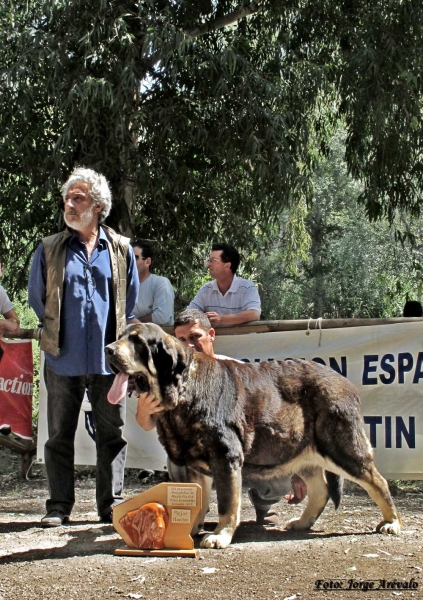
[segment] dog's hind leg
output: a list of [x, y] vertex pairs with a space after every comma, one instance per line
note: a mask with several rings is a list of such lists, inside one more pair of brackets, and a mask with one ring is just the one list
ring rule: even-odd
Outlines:
[[369, 495], [380, 508], [382, 512], [383, 519], [377, 526], [376, 531], [383, 534], [390, 534], [399, 535], [401, 530], [401, 520], [398, 514], [390, 493], [388, 483], [377, 470], [372, 460], [371, 463], [366, 465], [366, 468], [360, 478], [356, 478], [348, 477], [367, 491]]
[[325, 432], [335, 430], [335, 427], [331, 427], [326, 418], [326, 425], [320, 429], [321, 438], [319, 442], [324, 451], [327, 463], [325, 468], [356, 483], [366, 490], [369, 495], [380, 508], [382, 512], [383, 519], [377, 527], [377, 532], [389, 534], [400, 534], [401, 522], [392, 499], [387, 482], [378, 471], [374, 462], [373, 451], [364, 430], [360, 417], [353, 421], [354, 414], [349, 416], [349, 426], [344, 428], [344, 436], [340, 437], [334, 436], [329, 440]]
[[226, 548], [231, 542], [234, 533], [240, 521], [241, 495], [242, 490], [241, 475], [241, 468], [232, 468], [221, 477], [215, 476], [215, 482], [217, 498], [219, 518], [219, 522], [213, 534], [210, 534], [204, 537], [201, 543], [201, 547], [208, 548]]
[[372, 482], [369, 489], [366, 488], [370, 496], [379, 506], [381, 508], [383, 519], [377, 526], [376, 531], [383, 534], [390, 534], [399, 535], [401, 530], [401, 520], [397, 512], [391, 496], [387, 482], [374, 467], [374, 471], [372, 475]]
[[346, 393], [343, 399], [335, 404], [331, 405], [330, 410], [319, 414], [315, 422], [316, 442], [319, 454], [325, 458], [325, 468], [338, 475], [346, 478], [361, 486], [378, 505], [382, 512], [383, 519], [377, 527], [377, 531], [381, 533], [400, 534], [401, 522], [390, 494], [387, 482], [378, 471], [374, 463], [373, 450], [365, 432], [364, 425], [359, 409], [359, 398], [356, 390], [346, 388]]
[[305, 471], [300, 473], [301, 478], [305, 481], [307, 487], [308, 503], [300, 518], [296, 518], [291, 520], [285, 525], [286, 529], [294, 529], [298, 530], [311, 528], [324, 509], [328, 501], [329, 497], [328, 486], [323, 474], [323, 470], [318, 466], [313, 468], [309, 468]]

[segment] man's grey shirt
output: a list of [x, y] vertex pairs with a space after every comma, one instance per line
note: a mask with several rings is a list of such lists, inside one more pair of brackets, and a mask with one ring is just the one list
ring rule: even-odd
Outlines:
[[151, 314], [152, 322], [159, 325], [173, 325], [174, 319], [174, 291], [170, 282], [167, 278], [153, 274], [150, 274], [146, 280], [140, 283], [138, 298], [133, 311], [133, 315], [137, 318], [140, 319]]

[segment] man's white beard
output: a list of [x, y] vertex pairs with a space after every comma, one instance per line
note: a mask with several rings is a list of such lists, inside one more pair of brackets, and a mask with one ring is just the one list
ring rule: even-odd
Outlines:
[[79, 216], [79, 220], [68, 220], [66, 213], [65, 212], [64, 218], [66, 225], [71, 228], [77, 231], [81, 231], [85, 229], [90, 226], [93, 220], [94, 216], [94, 202], [93, 205], [85, 211], [77, 216]]

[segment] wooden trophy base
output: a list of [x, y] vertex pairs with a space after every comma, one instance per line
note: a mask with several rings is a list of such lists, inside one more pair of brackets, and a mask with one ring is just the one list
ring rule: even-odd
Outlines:
[[[121, 536], [128, 547], [115, 549], [115, 555], [124, 556], [167, 557], [174, 556], [195, 558], [199, 554], [199, 550], [194, 548], [194, 542], [190, 534], [195, 521], [202, 507], [202, 487], [195, 483], [162, 483], [116, 506], [113, 510], [113, 524], [116, 530]], [[133, 529], [125, 529], [124, 524], [127, 519], [126, 515], [150, 503], [158, 503], [167, 509], [167, 524], [163, 542], [165, 547], [158, 549], [146, 549], [137, 547], [139, 538], [133, 536]]]
[[170, 557], [175, 556], [191, 558], [196, 558], [199, 553], [199, 549], [185, 550], [166, 549], [160, 550], [145, 550], [130, 548], [119, 548], [114, 551], [115, 555], [120, 556], [136, 556], [159, 557]]

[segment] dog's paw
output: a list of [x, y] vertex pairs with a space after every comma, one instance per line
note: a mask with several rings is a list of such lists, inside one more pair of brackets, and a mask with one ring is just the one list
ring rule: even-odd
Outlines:
[[307, 521], [307, 522], [300, 518], [295, 518], [288, 521], [285, 525], [285, 529], [290, 530], [290, 529], [295, 530], [306, 530], [311, 528], [313, 524]]
[[376, 529], [377, 532], [382, 534], [386, 534], [399, 535], [401, 531], [401, 525], [399, 520], [395, 518], [392, 522], [382, 521], [379, 523]]
[[203, 548], [213, 548], [222, 549], [226, 548], [230, 545], [232, 537], [231, 535], [223, 533], [219, 534], [210, 534], [205, 536], [201, 542], [200, 546]]

